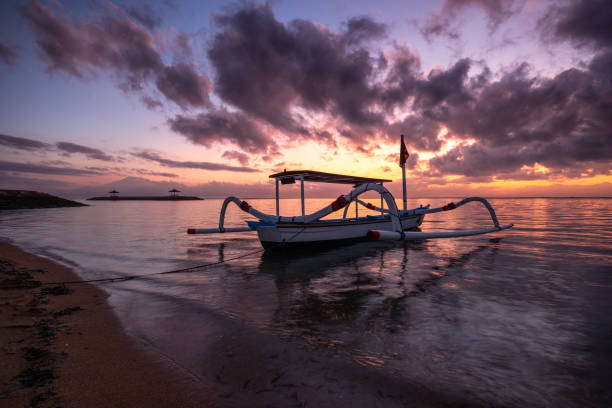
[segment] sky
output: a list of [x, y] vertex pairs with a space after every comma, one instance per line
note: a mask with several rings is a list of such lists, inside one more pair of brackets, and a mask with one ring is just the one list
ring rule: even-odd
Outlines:
[[[400, 134], [404, 134], [410, 156], [406, 165], [408, 196], [612, 196], [612, 9], [607, 1], [483, 0], [402, 1], [350, 1], [346, 0], [246, 2], [168, 0], [159, 2], [121, 1], [4, 0], [0, 10], [0, 188], [37, 190], [77, 198], [114, 188], [126, 194], [164, 192], [173, 186], [190, 193], [213, 197], [237, 194], [270, 198], [275, 190], [267, 175], [284, 170], [308, 169], [394, 180], [386, 185], [398, 196], [401, 191], [401, 169], [398, 164]], [[306, 187], [312, 196], [332, 196], [329, 186], [310, 185]]]

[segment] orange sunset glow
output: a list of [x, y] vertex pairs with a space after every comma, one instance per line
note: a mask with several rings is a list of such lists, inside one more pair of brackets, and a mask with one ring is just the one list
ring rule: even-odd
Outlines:
[[[173, 187], [213, 197], [228, 195], [237, 184], [256, 196], [270, 197], [274, 194], [267, 175], [285, 169], [306, 169], [392, 179], [391, 190], [397, 194], [401, 170], [398, 165], [399, 136], [404, 133], [410, 156], [406, 169], [411, 196], [452, 196], [478, 193], [490, 196], [611, 196], [610, 112], [603, 101], [610, 99], [607, 43], [596, 33], [577, 25], [571, 7], [553, 7], [546, 2], [529, 2], [518, 8], [454, 2], [411, 8], [411, 24], [398, 24], [385, 8], [300, 18], [298, 8], [258, 4], [229, 7], [201, 6], [200, 18], [187, 19], [180, 8], [161, 10], [157, 20], [151, 8], [141, 14], [133, 7], [97, 6], [90, 10], [34, 0], [7, 6], [0, 38], [0, 84], [6, 97], [0, 110], [0, 171], [3, 175], [0, 187], [42, 190], [77, 198], [121, 186], [137, 193]], [[204, 33], [193, 28], [209, 24]], [[98, 54], [91, 50], [104, 43]]]

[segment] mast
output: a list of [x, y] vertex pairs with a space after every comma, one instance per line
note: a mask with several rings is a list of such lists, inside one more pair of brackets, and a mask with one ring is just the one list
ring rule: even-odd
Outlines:
[[[407, 212], [407, 202], [406, 183], [405, 162], [405, 160], [401, 160], [402, 173], [403, 191], [403, 210]], [[405, 148], [404, 140], [404, 136], [402, 133], [401, 138], [401, 155], [402, 155]]]

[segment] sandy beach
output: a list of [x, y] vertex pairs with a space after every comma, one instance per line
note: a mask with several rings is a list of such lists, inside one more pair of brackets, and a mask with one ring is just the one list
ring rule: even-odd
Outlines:
[[[35, 256], [7, 243], [0, 243], [0, 284], [3, 301], [0, 306], [2, 359], [0, 399], [3, 406], [14, 407], [223, 407], [271, 406], [337, 406], [349, 403], [354, 406], [375, 406], [385, 402], [394, 404], [410, 401], [416, 406], [430, 407], [445, 406], [451, 401], [463, 403], [462, 397], [433, 392], [420, 386], [395, 381], [365, 367], [352, 364], [348, 367], [334, 359], [329, 360], [300, 347], [294, 350], [281, 340], [255, 334], [243, 324], [221, 323], [220, 332], [208, 334], [208, 339], [175, 339], [187, 349], [192, 349], [194, 340], [209, 344], [200, 374], [188, 373], [186, 369], [150, 346], [127, 335], [106, 300], [108, 296], [104, 291], [90, 284], [55, 285], [49, 283], [80, 280], [73, 271], [46, 258]], [[477, 402], [468, 400], [470, 406], [480, 406]]]
[[33, 406], [96, 407], [210, 406], [205, 401], [182, 394], [177, 383], [145, 349], [145, 345], [137, 344], [124, 333], [119, 321], [106, 302], [107, 293], [89, 284], [64, 286], [48, 285], [49, 282], [72, 281], [80, 279], [73, 271], [48, 259], [29, 254], [8, 243], [2, 242], [0, 246], [0, 291], [2, 298], [0, 306], [0, 338], [2, 362], [0, 366], [0, 405], [7, 407]]

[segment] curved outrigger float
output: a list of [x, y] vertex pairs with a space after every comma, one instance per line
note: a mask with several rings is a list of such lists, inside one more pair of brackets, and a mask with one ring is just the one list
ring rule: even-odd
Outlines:
[[[263, 213], [254, 208], [247, 202], [232, 196], [226, 198], [222, 204], [218, 228], [188, 228], [188, 234], [206, 234], [249, 231], [256, 231], [264, 248], [361, 240], [409, 240], [457, 237], [485, 234], [511, 228], [513, 224], [501, 226], [492, 207], [485, 199], [478, 197], [467, 198], [457, 203], [450, 203], [442, 207], [432, 208], [428, 205], [412, 209], [406, 209], [405, 178], [404, 176], [404, 203], [402, 211], [398, 209], [393, 196], [382, 184], [391, 180], [360, 177], [305, 170], [287, 171], [270, 175], [276, 182], [276, 215]], [[471, 202], [480, 202], [488, 209], [494, 227], [470, 230], [426, 232], [414, 231], [422, 222], [425, 214], [453, 210]], [[340, 196], [328, 205], [313, 213], [305, 214], [304, 181], [343, 184], [351, 184], [355, 188], [347, 194]], [[301, 216], [286, 217], [279, 214], [279, 184], [291, 184], [300, 181], [301, 193]], [[225, 228], [224, 222], [227, 206], [232, 202], [242, 210], [254, 216], [258, 221], [247, 221], [247, 227]], [[379, 192], [381, 202], [379, 207], [363, 201], [358, 197], [369, 191]], [[359, 217], [358, 211], [359, 205], [381, 213], [375, 216], [370, 215]], [[331, 219], [321, 219], [344, 208], [343, 218]], [[355, 203], [355, 217], [346, 217], [351, 203]]]

